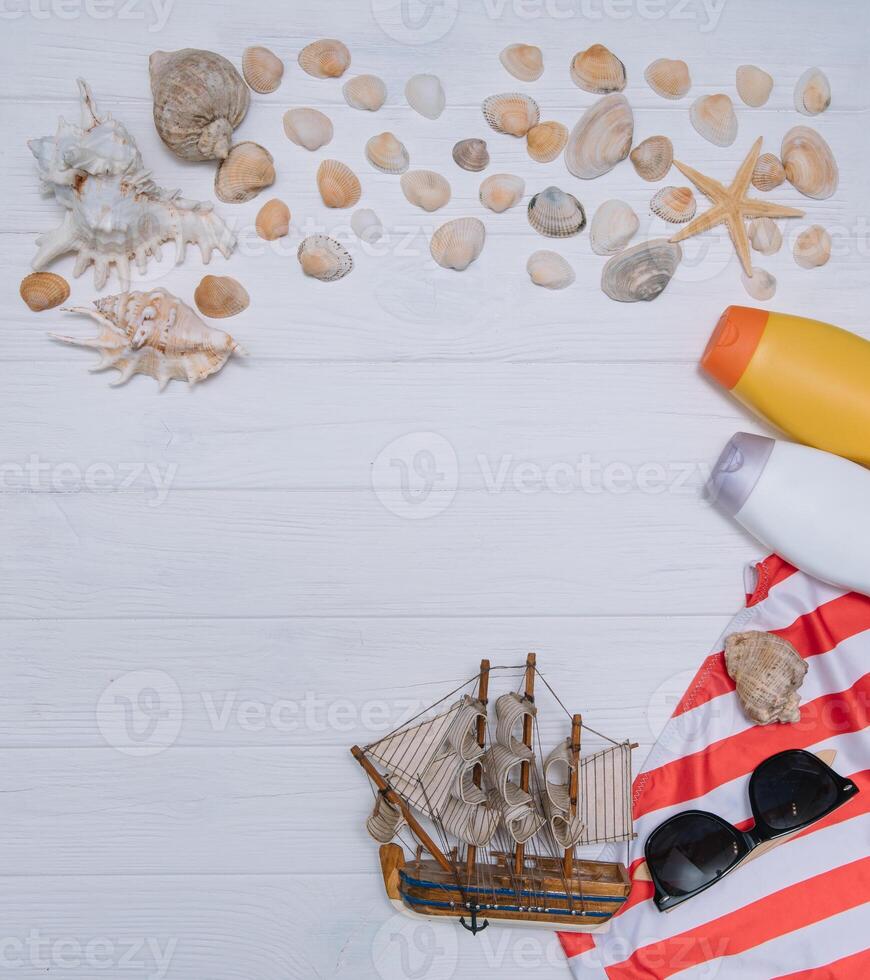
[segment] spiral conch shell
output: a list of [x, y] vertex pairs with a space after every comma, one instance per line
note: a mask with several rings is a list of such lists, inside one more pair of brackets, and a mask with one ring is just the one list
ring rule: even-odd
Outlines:
[[242, 121], [249, 107], [250, 95], [248, 87], [233, 65], [222, 56], [210, 51], [194, 49], [184, 49], [173, 52], [156, 51], [151, 55], [149, 64], [155, 126], [163, 142], [178, 156], [188, 161], [223, 160], [231, 149], [233, 131]]
[[478, 258], [485, 242], [485, 227], [479, 219], [470, 217], [451, 220], [439, 227], [433, 235], [430, 244], [430, 252], [435, 261], [444, 268], [462, 271]]
[[738, 124], [731, 99], [724, 94], [700, 96], [692, 105], [690, 111], [691, 122], [698, 133], [714, 145], [725, 147], [732, 145], [737, 136]]
[[505, 93], [487, 97], [482, 104], [483, 115], [490, 127], [496, 131], [519, 138], [525, 136], [532, 127], [537, 125], [540, 119], [539, 105], [530, 97], [519, 93]]
[[351, 255], [340, 243], [328, 236], [321, 234], [314, 234], [304, 239], [298, 248], [297, 257], [305, 275], [327, 282], [334, 281], [342, 278], [353, 269], [353, 261]]
[[622, 91], [626, 85], [626, 73], [624, 64], [606, 47], [600, 44], [594, 44], [587, 49], [579, 52], [573, 58], [570, 69], [571, 78], [578, 87], [594, 94], [605, 94]]
[[521, 81], [534, 81], [540, 77], [544, 69], [542, 52], [540, 48], [534, 45], [518, 43], [507, 46], [501, 51], [499, 58], [502, 64], [509, 73]]
[[776, 722], [793, 723], [800, 721], [800, 697], [798, 693], [809, 666], [789, 642], [774, 634], [757, 631], [730, 634], [725, 640], [725, 664], [728, 675], [734, 680], [738, 697], [747, 716], [758, 725], [765, 725]]
[[277, 90], [280, 85], [284, 72], [283, 62], [272, 51], [262, 46], [248, 47], [243, 53], [242, 64], [243, 73], [245, 80], [253, 91], [262, 94], [268, 94]]
[[67, 300], [70, 294], [70, 288], [68, 283], [62, 276], [48, 272], [36, 272], [25, 277], [20, 284], [20, 296], [32, 312], [42, 312], [56, 307]]
[[313, 152], [331, 141], [334, 133], [332, 122], [325, 114], [316, 109], [305, 107], [290, 109], [284, 114], [283, 125], [286, 136], [294, 143]]
[[342, 76], [351, 63], [351, 56], [349, 50], [341, 41], [334, 39], [322, 39], [311, 43], [303, 48], [298, 55], [298, 64], [308, 74], [317, 78], [333, 78]]
[[638, 244], [613, 256], [604, 266], [601, 283], [603, 291], [612, 299], [622, 302], [651, 301], [659, 296], [671, 280], [682, 257], [680, 246], [663, 239], [655, 239]]
[[568, 169], [573, 175], [583, 179], [592, 179], [607, 173], [628, 156], [633, 138], [634, 120], [630, 105], [622, 94], [616, 93], [605, 96], [587, 110], [572, 130], [565, 149], [564, 158]]
[[590, 228], [590, 240], [593, 251], [600, 255], [613, 255], [625, 248], [639, 228], [639, 218], [632, 208], [623, 200], [611, 199], [602, 203], [593, 216]]
[[157, 379], [161, 389], [172, 379], [186, 381], [192, 385], [219, 371], [233, 353], [245, 353], [229, 334], [205, 324], [190, 307], [164, 289], [158, 289], [148, 292], [127, 292], [94, 301], [94, 308], [73, 308], [71, 312], [87, 315], [100, 326], [100, 331], [94, 339], [51, 334], [53, 338], [69, 344], [97, 349], [103, 357], [93, 370], [117, 369], [121, 376], [112, 384], [121, 385], [138, 372]]
[[261, 190], [273, 184], [276, 176], [272, 155], [262, 146], [253, 142], [243, 142], [232, 147], [230, 153], [218, 168], [214, 182], [215, 193], [220, 200], [226, 203], [243, 203], [253, 199]]
[[529, 257], [526, 268], [532, 282], [547, 289], [557, 290], [565, 288], [574, 282], [575, 275], [571, 266], [563, 256], [550, 250], [538, 250]]
[[832, 152], [825, 140], [814, 130], [806, 126], [796, 126], [789, 130], [783, 138], [781, 149], [781, 158], [787, 179], [800, 192], [806, 196], [816, 199], [828, 199], [837, 189], [839, 177], [838, 168]]

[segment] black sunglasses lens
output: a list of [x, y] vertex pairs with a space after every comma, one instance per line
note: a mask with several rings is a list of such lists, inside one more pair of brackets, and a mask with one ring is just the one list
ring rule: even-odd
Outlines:
[[838, 787], [831, 772], [819, 759], [809, 753], [798, 751], [788, 751], [766, 760], [753, 774], [750, 790], [753, 806], [758, 817], [775, 830], [787, 830], [799, 827], [817, 819], [835, 806], [839, 795]]
[[719, 877], [739, 860], [744, 850], [735, 830], [712, 816], [700, 813], [687, 813], [673, 819], [658, 829], [649, 839], [646, 846], [647, 863], [656, 876], [663, 890], [675, 897], [692, 893]]

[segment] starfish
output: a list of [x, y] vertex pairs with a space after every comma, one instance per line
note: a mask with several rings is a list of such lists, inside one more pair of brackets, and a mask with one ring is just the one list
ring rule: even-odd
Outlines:
[[674, 165], [713, 203], [713, 207], [693, 220], [678, 233], [669, 239], [671, 243], [676, 243], [725, 223], [744, 270], [748, 276], [752, 277], [752, 267], [749, 244], [744, 219], [765, 216], [772, 218], [802, 217], [804, 212], [798, 209], [778, 205], [746, 196], [761, 149], [762, 140], [759, 136], [738, 170], [730, 186], [726, 187], [718, 181], [702, 174], [674, 159]]

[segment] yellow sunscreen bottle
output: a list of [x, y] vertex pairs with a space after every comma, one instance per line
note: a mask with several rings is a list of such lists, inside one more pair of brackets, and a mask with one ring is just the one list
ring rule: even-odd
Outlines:
[[870, 341], [835, 326], [815, 320], [752, 308], [731, 306], [722, 314], [701, 360], [702, 369], [756, 413], [799, 442], [870, 466]]

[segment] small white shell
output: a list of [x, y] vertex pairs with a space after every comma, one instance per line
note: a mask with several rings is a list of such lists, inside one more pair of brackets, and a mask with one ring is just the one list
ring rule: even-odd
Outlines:
[[611, 255], [623, 250], [639, 228], [639, 217], [626, 202], [616, 199], [610, 199], [601, 204], [594, 214], [590, 227], [590, 240], [593, 251], [600, 255]]
[[630, 105], [622, 94], [616, 93], [603, 97], [585, 112], [570, 134], [564, 155], [566, 166], [573, 175], [583, 179], [593, 179], [608, 172], [629, 154], [633, 137], [634, 118]]
[[510, 74], [522, 81], [534, 81], [540, 77], [544, 69], [542, 53], [538, 46], [518, 43], [510, 45], [503, 49], [499, 56], [501, 63]]
[[674, 100], [679, 99], [686, 95], [692, 85], [688, 67], [684, 61], [679, 60], [657, 59], [648, 66], [644, 74], [646, 81], [655, 92], [662, 97]]
[[481, 183], [479, 194], [479, 199], [484, 206], [497, 213], [502, 213], [519, 202], [523, 196], [525, 187], [524, 180], [520, 177], [508, 174], [493, 174]]
[[697, 204], [692, 190], [687, 187], [679, 187], [669, 186], [661, 189], [655, 194], [650, 203], [650, 207], [654, 214], [671, 223], [684, 223], [692, 219], [695, 215]]
[[601, 287], [611, 299], [621, 302], [651, 301], [658, 297], [671, 280], [682, 258], [680, 246], [665, 239], [656, 239], [640, 243], [617, 254], [608, 260], [602, 271]]
[[738, 124], [731, 99], [725, 94], [700, 96], [692, 105], [690, 111], [691, 122], [698, 133], [713, 144], [719, 146], [731, 146], [737, 137]]
[[330, 78], [339, 77], [344, 74], [351, 62], [350, 52], [342, 42], [335, 39], [321, 39], [308, 45], [301, 50], [298, 56], [298, 63], [307, 74], [317, 78]]
[[773, 275], [757, 266], [753, 266], [752, 276], [747, 276], [744, 270], [741, 274], [741, 279], [746, 292], [755, 299], [761, 301], [766, 301], [772, 298], [776, 292], [777, 282]]
[[370, 244], [379, 241], [384, 236], [384, 230], [380, 220], [375, 212], [370, 209], [359, 209], [352, 214], [351, 221], [351, 228], [360, 240]]
[[673, 161], [673, 144], [667, 136], [656, 135], [648, 138], [636, 146], [630, 153], [630, 159], [637, 173], [642, 179], [652, 182], [660, 180], [666, 176], [670, 169]]
[[800, 233], [795, 242], [793, 253], [796, 263], [803, 268], [808, 269], [824, 266], [830, 259], [832, 247], [832, 242], [829, 234], [822, 226], [814, 225]]
[[749, 225], [748, 236], [753, 248], [761, 254], [766, 255], [774, 254], [780, 250], [782, 243], [782, 234], [776, 222], [771, 217], [760, 217], [752, 220]]
[[829, 107], [831, 100], [831, 89], [829, 81], [824, 72], [818, 68], [809, 68], [797, 81], [794, 92], [794, 104], [796, 109], [804, 115], [812, 116], [823, 112]]
[[568, 129], [561, 123], [554, 121], [546, 121], [533, 126], [526, 135], [527, 150], [530, 157], [537, 162], [545, 163], [553, 161], [560, 155], [568, 140]]
[[352, 257], [340, 243], [323, 234], [315, 234], [304, 239], [298, 248], [297, 257], [305, 275], [325, 281], [333, 281], [341, 278], [349, 273], [353, 267]]
[[603, 44], [594, 44], [585, 50], [577, 53], [572, 60], [570, 71], [571, 78], [578, 87], [594, 94], [604, 94], [623, 91], [626, 85], [626, 73], [624, 64]]
[[538, 250], [529, 257], [526, 268], [532, 282], [537, 285], [548, 289], [557, 290], [565, 288], [573, 283], [575, 279], [575, 275], [571, 266], [563, 256], [551, 250]]
[[387, 131], [370, 138], [366, 144], [365, 153], [368, 160], [375, 168], [384, 173], [393, 174], [403, 173], [408, 169], [410, 161], [408, 151], [392, 132]]
[[342, 90], [346, 103], [353, 108], [368, 111], [378, 111], [383, 105], [387, 96], [387, 88], [382, 79], [374, 75], [364, 74], [350, 79], [344, 83]]
[[433, 235], [430, 244], [430, 251], [434, 260], [442, 267], [461, 271], [467, 268], [481, 253], [486, 237], [484, 224], [477, 218], [466, 217], [452, 220], [439, 227]]
[[766, 152], [759, 157], [752, 175], [752, 185], [762, 191], [770, 191], [781, 185], [786, 179], [785, 169], [777, 156]]
[[283, 62], [270, 50], [261, 46], [247, 47], [243, 54], [242, 61], [243, 75], [248, 85], [256, 92], [266, 94], [276, 91], [280, 85], [284, 72]]
[[284, 114], [283, 121], [284, 130], [287, 138], [297, 145], [312, 151], [316, 150], [330, 142], [333, 136], [333, 125], [329, 118], [324, 114], [316, 109], [303, 107], [289, 110]]
[[789, 130], [783, 138], [781, 149], [781, 158], [787, 179], [800, 192], [806, 196], [816, 199], [828, 199], [837, 189], [839, 177], [838, 168], [831, 149], [824, 139], [814, 130], [806, 126], [796, 126]]
[[446, 99], [444, 90], [440, 80], [437, 76], [429, 74], [418, 74], [409, 79], [405, 87], [405, 94], [408, 104], [416, 111], [425, 117], [433, 120], [438, 118], [444, 110]]
[[449, 182], [441, 175], [433, 171], [425, 170], [414, 170], [403, 174], [400, 180], [402, 191], [409, 202], [429, 212], [437, 210], [444, 206], [449, 202], [451, 195], [451, 188]]
[[537, 231], [546, 237], [563, 238], [577, 235], [586, 225], [585, 210], [576, 197], [554, 186], [550, 186], [532, 197], [527, 208], [528, 223]]
[[750, 107], [761, 107], [768, 101], [773, 85], [773, 78], [768, 73], [753, 65], [742, 65], [737, 68], [736, 75], [736, 86], [738, 94], [743, 102]]
[[503, 93], [487, 97], [482, 104], [483, 115], [490, 127], [498, 132], [517, 137], [524, 137], [532, 127], [537, 125], [540, 120], [540, 113], [538, 105], [531, 97], [518, 93]]

